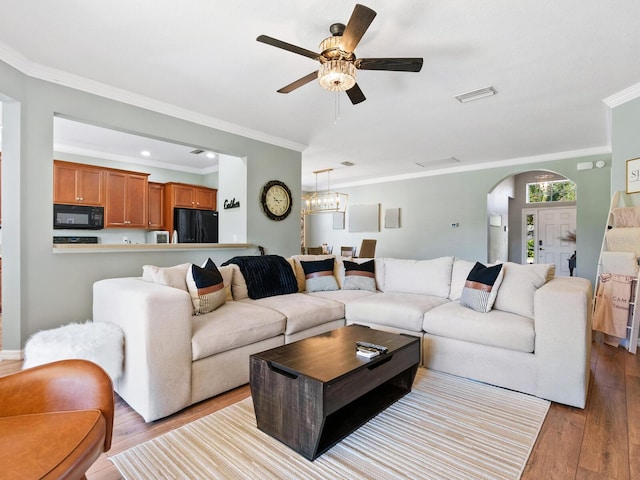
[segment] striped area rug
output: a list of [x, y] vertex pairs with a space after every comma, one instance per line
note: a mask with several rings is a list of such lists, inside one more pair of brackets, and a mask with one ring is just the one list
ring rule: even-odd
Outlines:
[[256, 428], [253, 405], [250, 398], [109, 458], [126, 480], [189, 479], [439, 479], [516, 479], [520, 477], [550, 405], [548, 401], [461, 378], [420, 368], [412, 392], [385, 410], [313, 462], [307, 460]]

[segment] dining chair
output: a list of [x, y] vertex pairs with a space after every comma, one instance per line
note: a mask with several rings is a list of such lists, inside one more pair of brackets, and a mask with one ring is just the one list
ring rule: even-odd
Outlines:
[[359, 258], [374, 258], [377, 240], [373, 239], [363, 239], [361, 244]]
[[342, 246], [341, 249], [341, 256], [350, 257], [355, 257], [356, 250], [355, 247], [348, 247]]

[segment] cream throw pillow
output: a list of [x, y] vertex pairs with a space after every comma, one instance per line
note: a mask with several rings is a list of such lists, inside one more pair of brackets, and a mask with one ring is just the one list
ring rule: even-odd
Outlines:
[[494, 304], [494, 308], [500, 310], [521, 315], [530, 318], [534, 318], [534, 297], [537, 289], [541, 287], [555, 275], [555, 264], [527, 264], [523, 265], [510, 262], [503, 263], [504, 276], [501, 284]]
[[453, 262], [453, 257], [442, 257], [430, 260], [385, 259], [384, 292], [397, 292], [439, 296], [445, 298], [449, 295]]
[[186, 263], [171, 267], [159, 267], [151, 265], [143, 265], [143, 280], [180, 289], [188, 292], [186, 281], [186, 275], [191, 263]]

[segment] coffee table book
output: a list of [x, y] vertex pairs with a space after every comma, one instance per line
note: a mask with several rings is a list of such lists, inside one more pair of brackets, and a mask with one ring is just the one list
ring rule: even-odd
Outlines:
[[[420, 360], [420, 343], [417, 337], [380, 331], [357, 325], [352, 325], [253, 355], [250, 359], [250, 384], [258, 428], [285, 444], [308, 459], [313, 460], [400, 398], [410, 392]], [[356, 341], [363, 341], [388, 346], [388, 352], [369, 359], [356, 355]]]

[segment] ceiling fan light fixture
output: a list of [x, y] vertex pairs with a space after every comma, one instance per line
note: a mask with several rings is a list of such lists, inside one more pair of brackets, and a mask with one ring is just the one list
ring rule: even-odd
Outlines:
[[454, 96], [460, 103], [465, 103], [471, 101], [476, 100], [497, 94], [496, 89], [492, 86], [491, 86], [459, 94]]
[[323, 63], [318, 71], [318, 79], [321, 86], [325, 89], [331, 91], [346, 91], [352, 88], [356, 83], [356, 68], [353, 63], [345, 60], [337, 59], [339, 60], [331, 60]]

